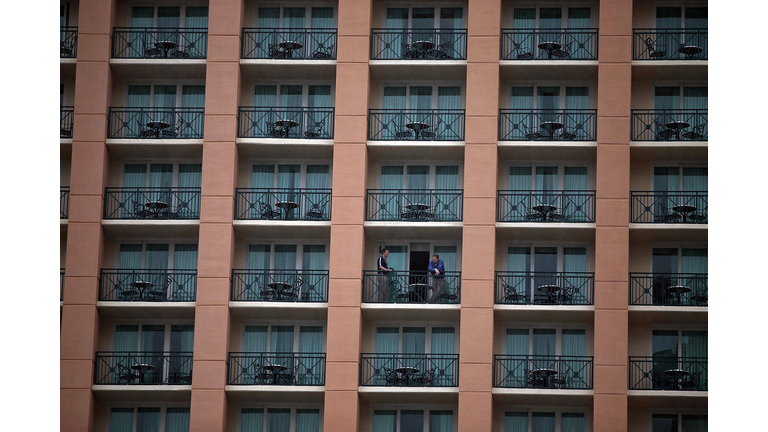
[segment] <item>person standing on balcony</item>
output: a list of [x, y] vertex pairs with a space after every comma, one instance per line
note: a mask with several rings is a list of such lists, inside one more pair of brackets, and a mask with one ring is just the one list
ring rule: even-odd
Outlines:
[[440, 260], [438, 254], [433, 254], [428, 267], [428, 271], [432, 277], [431, 276], [432, 282], [431, 286], [432, 290], [432, 294], [429, 302], [438, 302], [442, 290], [445, 285], [445, 274], [444, 262]]
[[377, 260], [377, 264], [378, 274], [377, 278], [378, 298], [379, 302], [388, 302], [390, 297], [389, 272], [393, 270], [388, 267], [387, 257], [389, 256], [389, 252], [387, 248], [381, 249], [380, 256]]

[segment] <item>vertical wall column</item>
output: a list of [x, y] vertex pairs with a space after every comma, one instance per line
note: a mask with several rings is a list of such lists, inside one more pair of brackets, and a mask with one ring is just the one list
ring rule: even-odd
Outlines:
[[364, 220], [367, 162], [367, 117], [370, 81], [368, 61], [369, 55], [372, 0], [340, 0], [338, 7], [338, 35], [335, 95], [335, 116], [332, 206], [330, 249], [330, 266], [326, 384], [324, 411], [324, 431], [357, 432], [359, 424], [358, 378], [360, 367], [361, 325], [361, 297], [363, 262], [365, 241]]
[[243, 0], [209, 0], [209, 15], [208, 55], [206, 77], [206, 90], [201, 198], [201, 216], [199, 233], [198, 284], [195, 315], [194, 355], [190, 423], [190, 431], [208, 432], [225, 431], [227, 422], [227, 398], [225, 394], [230, 319], [229, 306], [230, 280], [235, 240], [233, 221], [238, 154], [236, 144], [238, 98], [240, 93], [240, 37], [242, 26]]
[[458, 430], [490, 431], [492, 427], [493, 404], [491, 391], [492, 375], [494, 314], [493, 309], [495, 234], [495, 216], [496, 174], [498, 161], [497, 142], [500, 24], [501, 0], [469, 0], [468, 23], [468, 56], [466, 90], [466, 136], [464, 170], [464, 207], [462, 253], [462, 289], [460, 335], [460, 379], [458, 417]]
[[91, 432], [95, 403], [92, 391], [94, 358], [99, 332], [98, 310], [96, 306], [104, 236], [101, 224], [103, 197], [108, 167], [108, 151], [105, 144], [107, 133], [107, 119], [111, 93], [110, 36], [113, 21], [115, 1], [80, 0], [78, 55], [76, 69], [76, 87], [71, 168], [70, 209], [68, 224], [65, 291], [61, 325], [60, 382], [60, 425], [63, 432]]
[[595, 262], [594, 407], [594, 432], [618, 432], [627, 430], [628, 290], [629, 231], [630, 113], [632, 74], [631, 62], [632, 46], [632, 0], [627, 0], [600, 1], [598, 89], [597, 166]]

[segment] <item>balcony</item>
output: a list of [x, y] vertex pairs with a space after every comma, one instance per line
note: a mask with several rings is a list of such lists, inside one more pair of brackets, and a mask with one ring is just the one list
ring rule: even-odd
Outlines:
[[334, 131], [334, 108], [289, 108], [271, 107], [267, 108], [251, 107], [240, 107], [238, 117], [238, 138], [270, 138], [293, 139], [333, 139]]
[[369, 127], [368, 140], [403, 141], [464, 141], [465, 109], [369, 109]]
[[60, 192], [60, 219], [68, 219], [69, 209], [69, 205], [70, 187], [61, 187]]
[[254, 189], [236, 188], [235, 220], [279, 220], [302, 221], [330, 221], [331, 213], [331, 189]]
[[503, 222], [583, 223], [595, 223], [595, 191], [565, 191], [498, 191], [497, 212], [497, 222]]
[[669, 274], [647, 273], [629, 273], [629, 304], [643, 306], [693, 306], [704, 307], [708, 306], [708, 273], [683, 273]]
[[629, 390], [662, 390], [685, 391], [707, 391], [708, 381], [708, 357], [682, 357], [678, 358], [660, 357], [636, 357], [629, 357]]
[[259, 269], [233, 269], [232, 282], [231, 301], [246, 302], [311, 303], [328, 302], [328, 270], [281, 270]]
[[535, 355], [494, 355], [493, 387], [520, 388], [576, 390], [593, 389], [593, 366], [594, 358], [590, 356], [557, 356]]
[[244, 28], [242, 39], [242, 59], [298, 60], [336, 60], [337, 29], [307, 29], [295, 28], [287, 29], [265, 28]]
[[680, 224], [708, 224], [708, 192], [631, 192], [631, 223]]
[[200, 210], [201, 188], [197, 187], [166, 188], [162, 187], [154, 187], [150, 188], [105, 188], [105, 204], [104, 219], [141, 220], [192, 220], [200, 218]]
[[164, 270], [142, 269], [101, 269], [99, 296], [99, 301], [134, 302], [192, 302], [196, 300], [197, 269], [172, 269]]
[[466, 60], [467, 46], [467, 29], [372, 29], [371, 60]]
[[74, 106], [62, 106], [60, 109], [60, 139], [70, 139], [73, 137], [72, 132], [73, 128], [74, 112]]
[[502, 29], [501, 46], [502, 60], [597, 60], [598, 29], [542, 29], [538, 30], [532, 29]]
[[[376, 271], [364, 271], [363, 282], [363, 303], [417, 304], [460, 304], [461, 296], [461, 271], [446, 271], [443, 278], [437, 280], [431, 275], [422, 271], [393, 271], [385, 275], [380, 274]], [[432, 287], [437, 283], [441, 285], [439, 294], [436, 296]]]
[[597, 109], [500, 109], [499, 141], [596, 141]]
[[77, 53], [78, 27], [70, 27], [62, 26], [60, 29], [60, 58], [77, 58]]
[[708, 109], [695, 109], [677, 110], [673, 109], [663, 110], [633, 109], [631, 123], [631, 141], [708, 141]]
[[457, 387], [459, 383], [459, 354], [389, 354], [363, 353], [361, 357], [361, 386], [410, 387]]
[[109, 111], [108, 138], [116, 139], [203, 139], [204, 108], [146, 108], [112, 107]]
[[455, 190], [434, 189], [430, 190], [376, 190], [368, 189], [366, 203], [366, 221], [440, 222], [462, 222], [463, 210], [463, 190], [459, 189]]
[[593, 289], [594, 285], [594, 273], [582, 272], [497, 272], [495, 287], [495, 304], [511, 305], [594, 305]]
[[192, 377], [193, 352], [96, 352], [96, 360], [94, 380], [94, 384], [99, 385], [191, 385]]
[[708, 59], [708, 29], [681, 29], [633, 29], [633, 60], [676, 60], [695, 61]]
[[291, 386], [325, 386], [326, 353], [245, 353], [229, 352], [227, 385], [268, 385]]
[[205, 59], [207, 55], [208, 28], [139, 28], [135, 27], [127, 28], [116, 27], [113, 31], [113, 43], [112, 58], [129, 59]]

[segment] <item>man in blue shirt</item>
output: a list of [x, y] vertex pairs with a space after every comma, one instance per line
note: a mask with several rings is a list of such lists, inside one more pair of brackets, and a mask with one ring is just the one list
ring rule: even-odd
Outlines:
[[432, 290], [432, 294], [429, 302], [438, 302], [442, 290], [445, 284], [445, 274], [444, 262], [438, 258], [440, 256], [434, 253], [428, 267], [428, 271], [432, 276], [432, 282], [431, 286]]
[[390, 295], [389, 272], [393, 270], [388, 267], [387, 258], [389, 254], [389, 250], [385, 248], [381, 250], [381, 256], [378, 257], [376, 266], [378, 271], [377, 281], [378, 289], [378, 302], [388, 302]]

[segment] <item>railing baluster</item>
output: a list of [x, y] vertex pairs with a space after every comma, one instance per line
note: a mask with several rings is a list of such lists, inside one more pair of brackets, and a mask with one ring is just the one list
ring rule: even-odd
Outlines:
[[[461, 304], [461, 271], [446, 270], [443, 274], [443, 278], [436, 279], [426, 272], [410, 271], [391, 271], [387, 274], [380, 274], [376, 271], [365, 270], [363, 277], [363, 303], [394, 303], [401, 304], [410, 303], [433, 304]], [[441, 280], [445, 282], [436, 283]], [[440, 292], [436, 293], [437, 288]]]
[[298, 60], [336, 60], [337, 29], [304, 29], [294, 28], [288, 29], [260, 28], [243, 28], [242, 51], [241, 55], [243, 59]]
[[592, 375], [594, 358], [590, 356], [564, 356], [516, 355], [494, 355], [493, 380], [493, 387], [521, 388], [578, 389], [588, 390], [593, 388], [593, 379]]
[[631, 141], [708, 141], [708, 109], [632, 109], [631, 114]]
[[294, 270], [296, 271], [265, 269], [233, 269], [231, 296], [231, 301], [270, 302], [328, 302], [328, 270]]
[[207, 55], [208, 28], [186, 28], [116, 27], [113, 31], [113, 43], [112, 58], [142, 59], [205, 59]]
[[371, 47], [371, 60], [466, 60], [467, 29], [384, 29], [376, 28], [372, 30]]
[[196, 301], [197, 269], [173, 269], [161, 270], [139, 269], [102, 269], [100, 278], [99, 301], [133, 302], [140, 301], [163, 302], [191, 302]]
[[522, 305], [536, 304], [541, 305], [594, 305], [594, 272], [559, 272], [555, 273], [531, 272], [497, 271], [495, 279], [495, 303], [499, 304]]
[[325, 353], [257, 352], [246, 353], [242, 352], [230, 352], [227, 385], [279, 385], [302, 386], [321, 386], [325, 384], [325, 373], [326, 357]]

